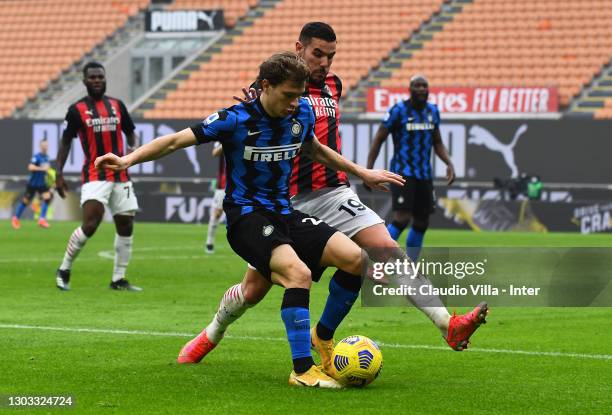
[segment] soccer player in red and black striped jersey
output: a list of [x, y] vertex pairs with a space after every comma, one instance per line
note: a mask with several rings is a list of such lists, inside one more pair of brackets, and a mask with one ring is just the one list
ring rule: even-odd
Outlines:
[[216, 231], [223, 214], [223, 201], [225, 197], [226, 175], [226, 165], [222, 147], [220, 143], [216, 141], [212, 153], [213, 157], [219, 157], [219, 164], [214, 195], [211, 207], [207, 235], [207, 239], [205, 245], [205, 252], [209, 254], [214, 253], [214, 244]]
[[93, 164], [96, 158], [109, 152], [122, 156], [125, 152], [122, 131], [126, 135], [129, 152], [135, 147], [136, 140], [134, 124], [123, 102], [105, 95], [106, 87], [105, 69], [99, 62], [88, 62], [83, 69], [83, 82], [87, 90], [87, 95], [70, 106], [66, 116], [66, 123], [57, 157], [57, 168], [56, 185], [59, 195], [64, 199], [67, 188], [62, 172], [71, 148], [72, 138], [79, 137], [85, 158], [81, 174], [82, 183], [80, 203], [82, 207], [83, 216], [82, 223], [70, 236], [63, 260], [56, 273], [56, 285], [61, 290], [69, 290], [70, 273], [73, 262], [89, 238], [93, 236], [104, 215], [105, 205], [109, 208], [114, 220], [116, 229], [114, 270], [110, 285], [112, 289], [118, 290], [141, 291], [141, 288], [131, 285], [125, 277], [125, 273], [132, 251], [133, 229], [134, 216], [138, 208], [138, 203], [127, 171], [115, 172], [97, 170]]
[[[290, 184], [291, 202], [294, 208], [322, 220], [348, 236], [362, 248], [377, 248], [369, 254], [376, 261], [387, 261], [390, 257], [376, 258], [377, 254], [386, 255], [393, 251], [395, 255], [405, 257], [405, 253], [391, 237], [380, 217], [360, 201], [356, 193], [350, 188], [347, 175], [330, 169], [300, 154], [295, 160]], [[336, 36], [332, 27], [323, 22], [310, 22], [303, 27], [296, 45], [296, 53], [305, 60], [310, 70], [310, 78], [303, 96], [310, 102], [315, 114], [315, 135], [321, 143], [341, 154], [341, 149], [339, 101], [342, 93], [342, 84], [340, 78], [329, 70], [336, 55]], [[216, 314], [208, 326], [182, 349], [178, 359], [179, 363], [197, 363], [220, 342], [227, 327], [265, 296], [272, 286], [256, 269], [249, 267], [241, 283], [229, 288]], [[330, 282], [328, 299], [320, 321], [311, 332], [311, 339], [320, 356], [323, 367], [328, 373], [331, 368], [331, 355], [334, 346], [333, 339], [334, 332], [342, 320], [347, 315], [359, 289], [351, 285], [352, 280], [337, 272]], [[438, 298], [434, 301], [411, 298], [412, 303], [431, 319], [451, 348], [461, 350], [467, 347], [469, 337], [483, 321], [487, 311], [486, 306], [480, 305], [464, 316], [451, 316]], [[252, 87], [249, 91], [244, 90], [247, 100], [257, 96], [257, 91]]]

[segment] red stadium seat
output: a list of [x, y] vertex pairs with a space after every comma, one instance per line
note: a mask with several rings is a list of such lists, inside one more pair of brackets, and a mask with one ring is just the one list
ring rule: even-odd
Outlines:
[[[49, 80], [58, 76], [63, 68], [67, 68], [118, 28], [126, 22], [128, 16], [149, 5], [149, 0], [128, 0], [87, 3], [89, 13], [79, 14], [79, 18], [75, 19], [74, 11], [84, 7], [82, 0], [39, 0], [35, 1], [3, 0], [0, 4], [0, 61], [5, 69], [0, 71], [0, 102], [5, 103], [0, 109], [0, 118], [9, 115], [16, 107], [24, 104], [26, 98], [35, 96], [40, 88], [44, 88]], [[24, 93], [16, 100], [8, 98], [9, 94], [18, 90]]]
[[561, 103], [566, 106], [572, 97], [609, 61], [612, 48], [612, 8], [603, 1], [582, 1], [574, 0], [563, 2], [563, 8], [557, 0], [543, 0], [536, 2], [525, 0], [508, 1], [477, 1], [463, 6], [463, 11], [455, 16], [454, 20], [445, 24], [442, 32], [436, 34], [433, 40], [424, 44], [424, 49], [416, 53], [413, 58], [404, 62], [403, 67], [395, 71], [390, 79], [383, 81], [384, 86], [401, 85], [408, 75], [416, 71], [425, 71], [432, 82], [457, 85], [470, 85], [476, 77], [480, 83], [500, 83], [522, 85], [536, 81], [535, 85], [570, 85], [559, 89]]
[[[272, 53], [282, 50], [292, 50], [299, 31], [305, 22], [319, 20], [328, 22], [335, 28], [338, 38], [338, 56], [335, 60], [333, 70], [342, 78], [345, 92], [352, 87], [385, 57], [393, 47], [397, 47], [402, 39], [406, 38], [437, 10], [441, 7], [443, 0], [432, 0], [425, 3], [421, 0], [379, 0], [373, 9], [371, 0], [311, 0], [307, 4], [300, 0], [282, 0], [257, 20], [219, 54], [214, 55], [212, 59], [190, 74], [177, 90], [169, 93], [165, 100], [156, 103], [155, 109], [146, 111], [145, 116], [150, 118], [162, 111], [169, 111], [182, 108], [181, 117], [202, 117], [222, 107], [234, 104], [231, 95], [241, 94], [240, 89], [249, 85], [256, 76], [259, 63]], [[172, 8], [183, 8], [185, 4], [208, 5], [215, 1], [176, 0]], [[229, 6], [233, 1], [222, 1]], [[245, 1], [233, 0], [241, 4]]]

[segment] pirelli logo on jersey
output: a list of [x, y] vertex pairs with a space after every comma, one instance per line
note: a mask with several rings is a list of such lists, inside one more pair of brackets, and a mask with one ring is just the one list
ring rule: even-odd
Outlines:
[[409, 131], [419, 131], [434, 130], [436, 126], [432, 123], [407, 123], [406, 126], [406, 130]]
[[250, 146], [245, 146], [243, 158], [247, 160], [267, 162], [273, 162], [292, 159], [296, 157], [301, 147], [301, 143], [296, 143], [294, 144], [279, 146], [260, 147]]

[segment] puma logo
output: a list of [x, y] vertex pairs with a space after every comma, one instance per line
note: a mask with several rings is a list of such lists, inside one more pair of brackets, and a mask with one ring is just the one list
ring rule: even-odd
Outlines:
[[217, 13], [217, 11], [215, 10], [210, 12], [210, 14], [207, 13], [202, 11], [198, 11], [197, 13], [197, 17], [198, 19], [203, 21], [208, 25], [209, 29], [213, 30], [215, 27], [214, 23], [214, 19]]
[[[200, 164], [197, 158], [196, 147], [191, 146], [189, 147], [183, 148], [186, 154], [188, 159], [191, 164], [195, 175], [199, 175], [201, 170]], [[171, 127], [165, 124], [160, 124], [157, 129], [157, 135], [167, 135], [175, 133], [175, 130]]]
[[521, 135], [523, 135], [527, 130], [527, 124], [522, 124], [515, 133], [510, 143], [506, 144], [502, 142], [490, 132], [481, 126], [475, 125], [470, 128], [468, 136], [468, 144], [481, 145], [494, 152], [499, 152], [502, 156], [505, 162], [510, 169], [512, 178], [518, 177], [519, 171], [515, 161], [514, 149]]

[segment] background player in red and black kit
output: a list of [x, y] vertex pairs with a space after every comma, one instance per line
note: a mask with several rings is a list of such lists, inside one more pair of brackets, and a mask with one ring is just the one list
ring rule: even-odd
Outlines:
[[[350, 188], [346, 174], [332, 170], [300, 154], [295, 160], [290, 184], [291, 202], [295, 208], [321, 220], [347, 235], [362, 248], [377, 248], [375, 253], [386, 255], [392, 250], [398, 256], [405, 255], [389, 234], [382, 219], [368, 207], [361, 203], [356, 193]], [[303, 58], [310, 70], [310, 77], [303, 95], [310, 103], [315, 114], [315, 134], [321, 143], [341, 154], [341, 149], [339, 101], [342, 93], [341, 79], [329, 70], [336, 54], [336, 36], [332, 27], [322, 22], [310, 22], [303, 27], [296, 45], [296, 53]], [[230, 287], [222, 299], [217, 313], [203, 332], [189, 343], [191, 353], [179, 355], [179, 363], [197, 363], [217, 345], [222, 338], [227, 327], [265, 296], [272, 285], [253, 268], [249, 267], [241, 283]], [[336, 272], [329, 283], [329, 296], [319, 323], [312, 330], [311, 339], [319, 354], [325, 371], [330, 369], [334, 330], [348, 311], [337, 312], [343, 308], [342, 304], [352, 304], [358, 296], [359, 285], [341, 272]], [[451, 347], [457, 351], [466, 348], [470, 336], [483, 321], [486, 309], [477, 308], [465, 315], [451, 317], [439, 299], [423, 303], [422, 299], [410, 300], [431, 319]], [[244, 90], [247, 100], [257, 96], [257, 91], [252, 87], [250, 91]], [[378, 261], [385, 261], [390, 258], [372, 258]]]
[[95, 61], [86, 64], [83, 70], [83, 82], [86, 87], [88, 95], [71, 105], [66, 116], [66, 126], [58, 153], [56, 185], [59, 195], [64, 199], [67, 188], [62, 172], [74, 137], [79, 137], [85, 158], [82, 170], [81, 206], [83, 214], [82, 223], [70, 236], [62, 263], [56, 273], [56, 286], [62, 290], [68, 290], [72, 263], [88, 240], [95, 232], [103, 218], [105, 205], [109, 208], [114, 220], [116, 229], [114, 270], [110, 287], [117, 290], [141, 291], [141, 288], [131, 285], [125, 277], [125, 272], [131, 255], [134, 216], [138, 208], [137, 200], [127, 171], [115, 172], [97, 170], [94, 165], [95, 158], [110, 152], [121, 156], [125, 153], [122, 132], [126, 135], [129, 153], [135, 146], [136, 140], [134, 132], [135, 126], [123, 102], [105, 95], [106, 87], [105, 68]]
[[210, 215], [207, 234], [207, 238], [205, 246], [205, 252], [209, 254], [214, 253], [214, 243], [216, 231], [223, 214], [223, 201], [225, 196], [226, 176], [225, 170], [226, 170], [225, 160], [222, 147], [220, 143], [216, 142], [212, 152], [213, 157], [219, 157], [219, 164], [218, 171], [213, 199], [210, 211]]

